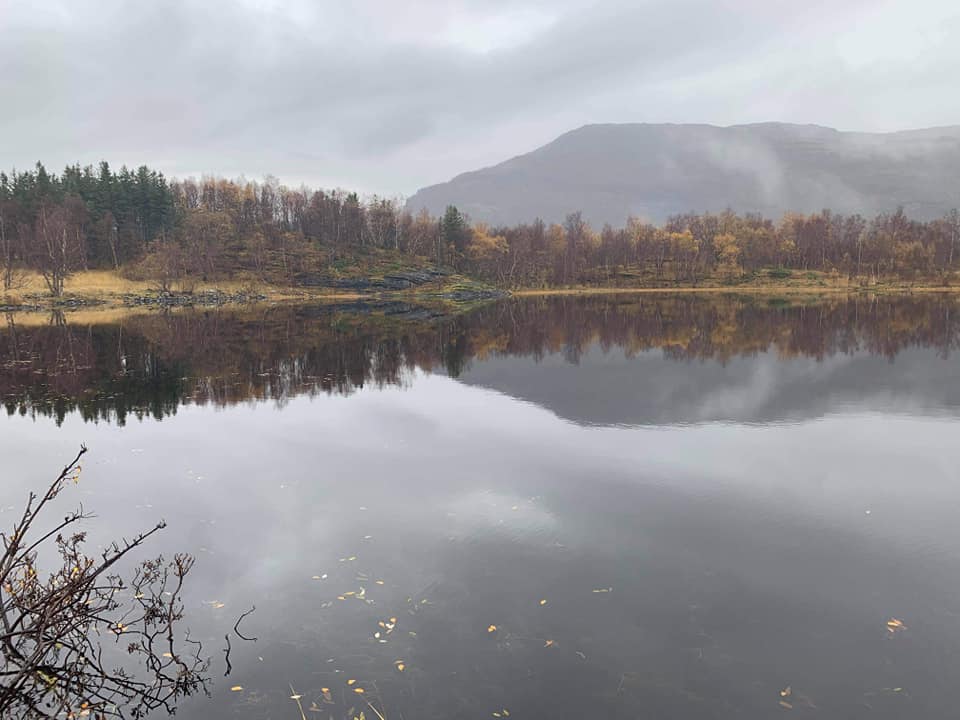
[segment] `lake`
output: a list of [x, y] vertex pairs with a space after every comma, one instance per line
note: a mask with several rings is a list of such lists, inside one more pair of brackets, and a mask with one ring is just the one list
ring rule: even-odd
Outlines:
[[[386, 718], [769, 718], [773, 717], [936, 718], [956, 716], [955, 683], [960, 670], [960, 301], [944, 294], [781, 301], [731, 295], [627, 295], [509, 299], [457, 316], [395, 302], [131, 315], [112, 322], [10, 315], [0, 331], [0, 452], [3, 458], [0, 523], [8, 527], [28, 488], [45, 484], [84, 442], [90, 449], [81, 482], [67, 499], [94, 511], [92, 542], [131, 534], [163, 517], [170, 525], [151, 545], [151, 553], [190, 552], [198, 558], [187, 591], [188, 624], [213, 655], [213, 696], [183, 702], [180, 718], [301, 718], [296, 693], [308, 718], [376, 717], [367, 700]], [[231, 676], [223, 678], [223, 635], [254, 604], [241, 629], [258, 642], [233, 641]]]

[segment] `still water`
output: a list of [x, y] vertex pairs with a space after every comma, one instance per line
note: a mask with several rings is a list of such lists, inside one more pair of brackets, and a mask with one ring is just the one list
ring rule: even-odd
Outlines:
[[[728, 297], [642, 296], [509, 300], [454, 318], [396, 304], [145, 315], [107, 324], [12, 317], [0, 332], [0, 446], [3, 476], [0, 523], [8, 525], [27, 488], [45, 483], [83, 442], [90, 448], [82, 481], [71, 498], [100, 516], [89, 525], [94, 539], [130, 535], [164, 517], [169, 525], [152, 550], [195, 554], [187, 601], [189, 625], [214, 657], [212, 698], [190, 699], [179, 708], [181, 718], [300, 718], [295, 693], [309, 718], [376, 717], [365, 699], [387, 718], [772, 718], [944, 718], [957, 716], [956, 680], [960, 671], [960, 379], [960, 302], [934, 295], [917, 298], [867, 298], [798, 304]], [[223, 679], [222, 637], [252, 604], [257, 608], [241, 628], [258, 642], [234, 642], [232, 675]], [[893, 617], [907, 628], [890, 633]]]

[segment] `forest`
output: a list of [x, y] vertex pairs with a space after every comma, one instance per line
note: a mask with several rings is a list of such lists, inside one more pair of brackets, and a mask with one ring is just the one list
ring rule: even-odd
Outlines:
[[808, 215], [789, 213], [778, 219], [732, 212], [676, 215], [660, 226], [630, 216], [622, 227], [590, 228], [579, 212], [571, 212], [561, 225], [535, 221], [505, 228], [476, 223], [452, 206], [440, 217], [406, 211], [401, 200], [344, 191], [286, 187], [270, 176], [261, 182], [215, 178], [172, 180], [146, 166], [116, 171], [105, 161], [96, 167], [72, 165], [57, 176], [38, 163], [34, 169], [0, 174], [0, 289], [14, 291], [30, 273], [39, 274], [51, 296], [62, 296], [68, 276], [84, 269], [111, 269], [125, 276], [153, 280], [163, 290], [189, 286], [189, 280], [238, 278], [291, 286], [303, 272], [340, 276], [356, 256], [374, 254], [443, 266], [505, 288], [538, 288], [581, 285], [615, 286], [733, 284], [761, 275], [776, 280], [811, 271], [865, 283], [892, 278], [950, 283], [955, 272], [960, 238], [960, 212], [954, 210], [938, 220], [923, 222], [908, 217], [901, 209], [869, 218], [823, 211]]

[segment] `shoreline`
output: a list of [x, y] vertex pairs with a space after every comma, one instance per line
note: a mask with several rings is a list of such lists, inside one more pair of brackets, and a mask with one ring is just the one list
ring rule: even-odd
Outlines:
[[510, 291], [511, 296], [520, 297], [588, 295], [642, 294], [748, 294], [772, 296], [795, 295], [829, 295], [938, 293], [947, 294], [960, 293], [960, 286], [915, 285], [911, 286], [889, 284], [870, 286], [835, 286], [727, 285], [661, 287], [603, 287], [520, 289]]
[[474, 281], [431, 283], [400, 289], [362, 291], [320, 286], [277, 285], [229, 280], [205, 284], [183, 291], [165, 292], [149, 281], [127, 281], [111, 272], [89, 271], [70, 278], [65, 296], [55, 299], [44, 294], [41, 288], [34, 283], [28, 292], [0, 295], [0, 314], [14, 313], [21, 316], [61, 312], [73, 315], [81, 311], [87, 316], [102, 314], [116, 317], [125, 314], [189, 308], [199, 309], [251, 307], [278, 305], [297, 305], [313, 303], [407, 301], [425, 304], [446, 304], [463, 310], [477, 303], [511, 297], [541, 297], [631, 295], [751, 295], [762, 297], [828, 296], [898, 294], [960, 294], [960, 285], [948, 285], [919, 282], [913, 283], [890, 281], [867, 285], [825, 282], [821, 279], [804, 282], [684, 285], [668, 286], [590, 286], [504, 289]]

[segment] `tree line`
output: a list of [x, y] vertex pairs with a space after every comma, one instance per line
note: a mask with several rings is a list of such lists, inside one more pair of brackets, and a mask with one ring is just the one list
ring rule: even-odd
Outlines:
[[778, 220], [733, 212], [676, 215], [660, 226], [631, 216], [622, 227], [591, 228], [578, 211], [568, 215], [563, 223], [532, 222], [508, 227], [474, 223], [453, 205], [440, 217], [407, 211], [400, 200], [345, 191], [287, 187], [270, 177], [261, 182], [210, 177], [172, 181], [146, 166], [116, 171], [103, 161], [97, 167], [72, 165], [57, 176], [39, 163], [33, 170], [0, 174], [0, 268], [3, 290], [14, 289], [25, 270], [40, 272], [53, 296], [62, 294], [66, 277], [80, 269], [109, 268], [155, 279], [165, 287], [184, 278], [222, 279], [240, 274], [270, 282], [291, 283], [300, 272], [336, 274], [341, 259], [360, 252], [383, 252], [448, 266], [460, 272], [507, 287], [539, 287], [580, 284], [696, 284], [712, 280], [736, 282], [765, 270], [772, 278], [811, 270], [850, 278], [936, 278], [949, 282], [960, 259], [960, 213], [956, 209], [936, 221], [910, 219], [901, 209], [869, 218], [824, 211], [812, 214], [788, 213]]

